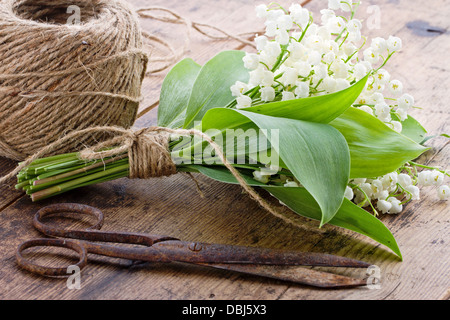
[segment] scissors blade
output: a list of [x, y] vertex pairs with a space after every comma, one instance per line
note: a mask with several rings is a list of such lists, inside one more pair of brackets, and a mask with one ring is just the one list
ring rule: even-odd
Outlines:
[[244, 264], [200, 264], [215, 268], [227, 270], [253, 275], [280, 280], [287, 281], [294, 283], [323, 288], [338, 288], [364, 286], [368, 284], [365, 279], [358, 279], [336, 274], [329, 273], [297, 266], [282, 266], [266, 265]]
[[274, 249], [227, 245], [192, 242], [176, 241], [163, 241], [153, 245], [150, 250], [156, 250], [161, 256], [168, 257], [173, 261], [199, 263], [253, 264], [272, 265], [291, 265], [314, 266], [346, 267], [357, 268], [366, 268], [370, 266], [368, 263], [349, 258], [319, 253], [313, 253], [296, 251], [278, 250]]

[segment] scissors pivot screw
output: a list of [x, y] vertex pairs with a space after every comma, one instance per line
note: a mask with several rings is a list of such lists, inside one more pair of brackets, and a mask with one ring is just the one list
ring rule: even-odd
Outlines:
[[194, 242], [195, 243], [191, 243], [188, 247], [191, 251], [197, 252], [202, 250], [202, 248], [201, 244]]

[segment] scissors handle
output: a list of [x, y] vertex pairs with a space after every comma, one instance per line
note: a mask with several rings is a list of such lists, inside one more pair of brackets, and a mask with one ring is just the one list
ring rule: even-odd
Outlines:
[[30, 240], [23, 243], [19, 246], [16, 252], [16, 258], [18, 265], [24, 269], [36, 274], [55, 277], [60, 276], [67, 276], [68, 267], [48, 267], [40, 265], [30, 261], [23, 256], [23, 251], [29, 248], [34, 247], [61, 247], [70, 249], [77, 252], [79, 256], [79, 261], [75, 265], [81, 269], [85, 267], [87, 263], [87, 253], [86, 248], [74, 241], [69, 241], [58, 239], [33, 239], [35, 240]]
[[[33, 220], [34, 227], [43, 234], [52, 237], [69, 238], [77, 240], [45, 239], [37, 239], [24, 242], [18, 248], [16, 252], [17, 263], [25, 269], [38, 274], [49, 276], [67, 276], [67, 268], [58, 268], [41, 266], [25, 258], [23, 252], [28, 249], [34, 247], [62, 247], [78, 252], [79, 260], [76, 265], [81, 269], [87, 264], [87, 253], [91, 253], [120, 258], [135, 260], [139, 260], [139, 257], [147, 256], [149, 260], [153, 253], [153, 260], [159, 260], [164, 261], [164, 256], [159, 257], [155, 251], [149, 253], [143, 248], [128, 248], [90, 242], [93, 241], [130, 244], [143, 245], [149, 247], [161, 241], [174, 240], [178, 240], [173, 237], [135, 233], [129, 233], [107, 232], [99, 231], [103, 225], [104, 220], [104, 216], [100, 209], [85, 205], [72, 203], [65, 203], [46, 206], [38, 211]], [[75, 230], [56, 227], [42, 221], [46, 218], [53, 217], [60, 217], [66, 213], [74, 213], [94, 217], [96, 221], [92, 226], [83, 230]]]
[[[99, 231], [103, 225], [104, 221], [104, 216], [101, 210], [90, 206], [72, 203], [64, 203], [62, 204], [56, 204], [47, 206], [39, 210], [36, 214], [33, 221], [33, 226], [44, 235], [53, 237], [70, 238], [79, 240], [108, 242], [132, 244], [150, 246], [160, 241], [173, 240], [179, 240], [170, 236], [151, 235], [139, 233], [115, 232], [111, 232]], [[55, 227], [42, 221], [45, 217], [58, 216], [70, 212], [82, 215], [86, 215], [96, 218], [95, 224], [84, 230], [77, 230]]]
[[61, 239], [44, 239], [36, 239], [23, 242], [18, 248], [16, 252], [16, 258], [18, 265], [24, 269], [40, 275], [49, 276], [67, 276], [68, 267], [49, 267], [37, 264], [31, 261], [24, 256], [24, 251], [33, 247], [62, 247], [77, 252], [80, 260], [75, 265], [81, 270], [87, 265], [87, 254], [89, 253], [118, 258], [136, 261], [159, 262], [170, 262], [174, 261], [170, 256], [151, 249], [151, 247], [135, 248], [123, 247], [84, 241]]

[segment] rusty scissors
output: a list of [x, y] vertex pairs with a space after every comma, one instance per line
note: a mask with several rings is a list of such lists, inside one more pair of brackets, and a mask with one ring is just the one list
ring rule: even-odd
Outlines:
[[[229, 245], [182, 241], [173, 237], [135, 233], [113, 232], [100, 231], [104, 221], [103, 213], [99, 209], [79, 204], [67, 203], [47, 206], [39, 210], [36, 214], [33, 221], [34, 227], [42, 233], [53, 238], [47, 238], [30, 240], [23, 243], [18, 247], [16, 254], [18, 265], [23, 268], [34, 273], [46, 276], [67, 276], [67, 268], [42, 266], [27, 259], [22, 253], [27, 249], [33, 247], [61, 247], [70, 249], [77, 252], [80, 258], [76, 265], [81, 269], [86, 266], [88, 253], [137, 261], [166, 263], [173, 262], [180, 262], [194, 264], [276, 279], [323, 288], [352, 287], [366, 285], [366, 280], [305, 268], [300, 266], [346, 267], [357, 268], [368, 268], [370, 264], [353, 259], [326, 254]], [[63, 218], [65, 213], [75, 213], [80, 217], [84, 215], [92, 216], [97, 220], [95, 225], [83, 230], [64, 229], [43, 222], [43, 218], [56, 217]], [[110, 245], [106, 243], [141, 245], [131, 247]]]

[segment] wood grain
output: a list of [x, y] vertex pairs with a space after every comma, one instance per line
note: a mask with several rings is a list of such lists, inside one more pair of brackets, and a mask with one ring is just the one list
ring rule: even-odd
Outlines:
[[[263, 210], [236, 187], [216, 182], [201, 176], [196, 176], [205, 195], [201, 197], [192, 181], [183, 174], [149, 181], [123, 179], [97, 186], [88, 187], [35, 204], [8, 186], [0, 187], [0, 299], [257, 299], [261, 300], [334, 299], [448, 299], [450, 286], [449, 213], [447, 202], [438, 202], [433, 189], [425, 188], [422, 193], [422, 200], [408, 205], [405, 211], [398, 215], [385, 215], [380, 218], [394, 234], [405, 257], [401, 263], [392, 252], [367, 238], [339, 228], [327, 227], [325, 232], [312, 232], [286, 224]], [[96, 206], [105, 212], [106, 218], [104, 229], [166, 234], [188, 240], [303, 250], [336, 254], [364, 260], [380, 267], [381, 275], [381, 288], [375, 291], [364, 288], [348, 290], [321, 290], [218, 270], [178, 263], [168, 264], [136, 264], [129, 261], [93, 256], [87, 268], [82, 273], [82, 289], [68, 290], [65, 280], [44, 278], [19, 270], [13, 254], [21, 241], [40, 236], [31, 226], [31, 220], [36, 210], [50, 203], [75, 202]], [[384, 0], [367, 2], [360, 8], [363, 16], [369, 5], [378, 5], [381, 10], [381, 29], [364, 30], [370, 37], [393, 34], [403, 39], [404, 50], [394, 57], [389, 67], [392, 76], [402, 81], [406, 92], [411, 92], [422, 109], [414, 110], [414, 116], [422, 122], [432, 135], [449, 131], [449, 111], [447, 103], [450, 70], [444, 62], [450, 49], [449, 22], [450, 9], [443, 0], [434, 1], [432, 8], [427, 1]], [[203, 0], [190, 3], [183, 0], [152, 1], [151, 5], [168, 7], [194, 20], [213, 24], [235, 33], [260, 29], [260, 22], [254, 16], [253, 6], [263, 1], [224, 0], [216, 1]], [[201, 64], [222, 50], [242, 48], [236, 41], [213, 41], [194, 33], [189, 56]], [[448, 144], [444, 138], [435, 138], [427, 144], [433, 148], [421, 158], [420, 162], [447, 167], [450, 154]], [[176, 45], [184, 35], [182, 29], [146, 19], [142, 21], [144, 30], [159, 35]], [[161, 84], [166, 72], [160, 72], [145, 80], [143, 90], [144, 100], [143, 107], [157, 104]], [[156, 108], [137, 121], [136, 126], [153, 125], [156, 121]], [[309, 2], [308, 7], [318, 20], [324, 1]], [[342, 274], [364, 278], [365, 270], [328, 270]], [[0, 158], [0, 175], [15, 166], [13, 162]], [[145, 7], [149, 1], [129, 0], [136, 7]], [[316, 222], [299, 217], [298, 220], [308, 226], [317, 226]], [[290, 2], [280, 1], [289, 7]]]

